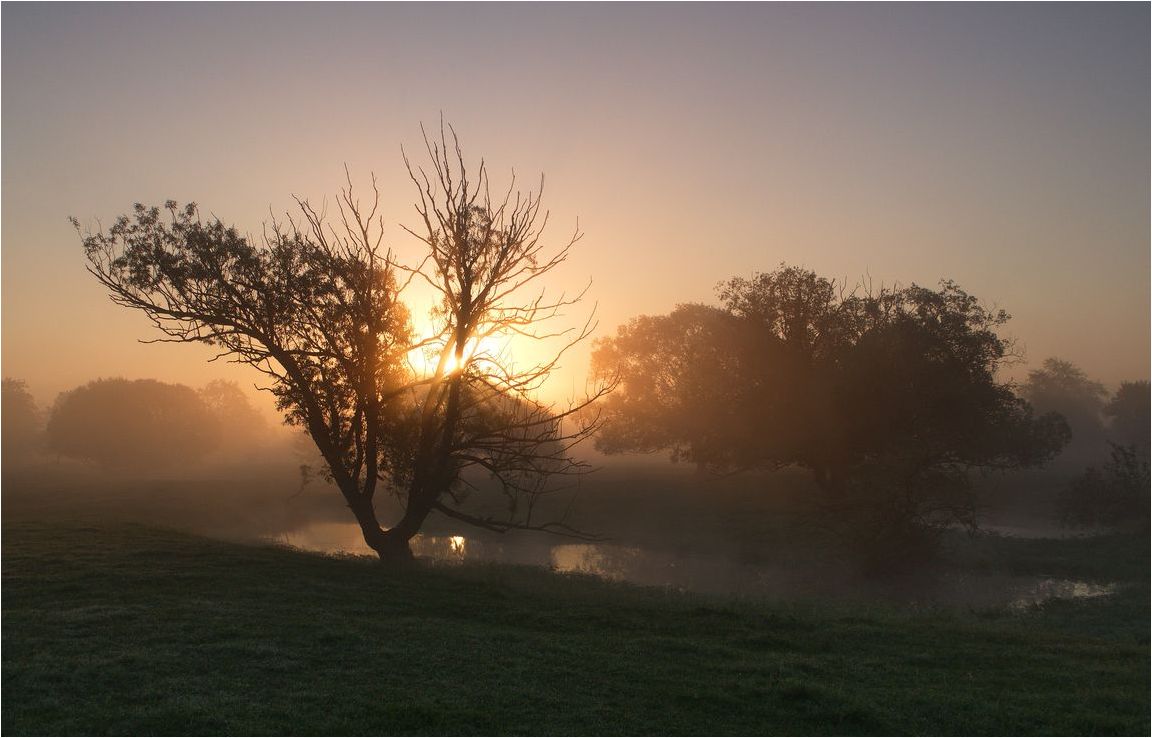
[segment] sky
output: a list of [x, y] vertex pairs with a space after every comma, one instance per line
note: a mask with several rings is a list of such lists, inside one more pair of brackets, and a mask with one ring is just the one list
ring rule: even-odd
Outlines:
[[[1073, 361], [1105, 384], [1149, 377], [1149, 6], [1145, 4], [367, 4], [3, 4], [2, 9], [2, 215], [0, 262], [3, 375], [25, 380], [40, 403], [98, 376], [152, 377], [197, 386], [217, 376], [251, 386], [258, 380], [242, 367], [208, 363], [205, 347], [138, 343], [152, 335], [147, 318], [112, 305], [85, 269], [79, 238], [66, 218], [107, 223], [137, 202], [196, 201], [204, 210], [255, 234], [269, 214], [287, 211], [293, 194], [331, 203], [347, 167], [361, 185], [375, 171], [382, 189], [388, 240], [400, 255], [417, 253], [399, 225], [415, 223], [414, 197], [400, 154], [420, 147], [420, 123], [452, 122], [471, 162], [484, 156], [497, 186], [515, 169], [522, 182], [544, 173], [550, 238], [559, 246], [578, 223], [585, 236], [550, 284], [555, 291], [578, 289], [591, 279], [600, 336], [636, 315], [665, 313], [684, 302], [713, 301], [717, 282], [790, 263], [847, 280], [932, 285], [944, 277], [1015, 316], [1006, 329], [1026, 354], [1017, 376], [1054, 355]], [[548, 389], [560, 396], [585, 389], [587, 348], [571, 353]]]

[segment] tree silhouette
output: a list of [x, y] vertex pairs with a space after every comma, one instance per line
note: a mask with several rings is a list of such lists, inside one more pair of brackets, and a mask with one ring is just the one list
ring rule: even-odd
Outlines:
[[1021, 388], [1021, 394], [1038, 412], [1057, 413], [1064, 417], [1070, 427], [1071, 441], [1060, 456], [1061, 463], [1079, 466], [1086, 462], [1102, 459], [1106, 454], [1103, 412], [1108, 393], [1102, 384], [1089, 378], [1080, 368], [1071, 362], [1053, 357], [1045, 360], [1040, 368], [1030, 371]]
[[3, 463], [11, 466], [28, 460], [30, 454], [40, 445], [43, 426], [41, 415], [31, 394], [24, 381], [5, 377], [2, 382], [2, 399], [0, 403], [2, 410], [2, 423]]
[[236, 382], [217, 379], [209, 382], [197, 392], [199, 397], [216, 419], [219, 436], [219, 449], [226, 453], [239, 453], [249, 451], [258, 446], [266, 439], [268, 428], [266, 420], [253, 405], [248, 397]]
[[[551, 299], [537, 285], [566, 260], [580, 233], [553, 249], [540, 241], [547, 214], [541, 212], [540, 194], [517, 192], [514, 181], [502, 197], [491, 197], [486, 165], [468, 168], [454, 131], [441, 127], [438, 138], [424, 137], [428, 168], [404, 162], [419, 192], [420, 225], [406, 229], [423, 243], [426, 255], [418, 264], [403, 264], [384, 247], [378, 188], [363, 205], [349, 182], [337, 199], [338, 222], [331, 223], [305, 200], [298, 200], [299, 215], [271, 224], [257, 242], [216, 220], [202, 221], [196, 206], [136, 207], [133, 218], [122, 217], [107, 231], [82, 235], [90, 271], [109, 290], [113, 302], [145, 312], [166, 341], [205, 343], [263, 373], [287, 421], [306, 428], [361, 529], [367, 544], [383, 558], [410, 557], [409, 542], [432, 511], [494, 530], [525, 528], [577, 534], [562, 521], [538, 521], [536, 503], [565, 477], [588, 470], [567, 452], [595, 429], [595, 421], [575, 426], [569, 421], [609, 388], [601, 386], [592, 396], [563, 409], [537, 400], [536, 392], [568, 348], [590, 335], [591, 322], [576, 330], [550, 330], [546, 325], [584, 295]], [[489, 350], [485, 339], [510, 335], [539, 340], [559, 338], [560, 346], [549, 361], [521, 368]], [[471, 515], [461, 507], [472, 486], [471, 469], [482, 470], [498, 481], [508, 500], [508, 515], [499, 518]], [[439, 297], [430, 335], [415, 336], [403, 296], [415, 279], [429, 284]], [[387, 530], [378, 521], [375, 502], [381, 488], [398, 497], [404, 512]], [[416, 350], [432, 353], [434, 369], [420, 374], [408, 359]]]
[[1152, 477], [1147, 447], [1141, 448], [1131, 445], [1111, 444], [1110, 460], [1104, 464], [1090, 466], [1067, 487], [1059, 501], [1059, 511], [1062, 523], [1069, 526], [1093, 526], [1100, 525], [1121, 530], [1147, 533], [1149, 528], [1150, 488]]
[[1150, 428], [1152, 421], [1150, 386], [1148, 380], [1122, 382], [1118, 390], [1104, 408], [1104, 412], [1111, 422], [1109, 430], [1110, 440], [1116, 444], [1134, 447], [1139, 452], [1148, 455], [1150, 442]]
[[163, 383], [155, 380], [116, 379], [99, 379], [60, 395], [52, 409], [47, 424], [48, 450], [73, 458], [88, 461], [116, 470], [161, 468], [197, 461], [218, 445], [218, 429], [216, 420], [194, 390], [183, 385]]
[[1101, 525], [1123, 530], [1147, 532], [1149, 526], [1150, 452], [1150, 425], [1151, 421], [1149, 381], [1122, 382], [1118, 390], [1103, 408], [1103, 412], [1111, 421], [1107, 432], [1110, 457], [1106, 462], [1091, 465], [1069, 485], [1060, 498], [1060, 514], [1063, 524], [1074, 526], [1090, 526]]
[[885, 288], [860, 294], [802, 268], [786, 267], [749, 279], [733, 279], [720, 286], [721, 307], [682, 306], [668, 316], [637, 318], [611, 338], [598, 342], [593, 361], [597, 374], [620, 377], [620, 390], [605, 401], [606, 425], [596, 443], [605, 452], [671, 450], [674, 457], [720, 470], [778, 468], [794, 465], [809, 468], [824, 493], [824, 508], [857, 532], [885, 541], [905, 541], [955, 521], [975, 524], [964, 474], [971, 468], [1004, 468], [1041, 463], [1066, 441], [1066, 428], [1058, 417], [1034, 418], [1030, 407], [994, 376], [1012, 348], [995, 331], [1009, 319], [1005, 312], [989, 310], [953, 283], [944, 281], [937, 291], [921, 287]]

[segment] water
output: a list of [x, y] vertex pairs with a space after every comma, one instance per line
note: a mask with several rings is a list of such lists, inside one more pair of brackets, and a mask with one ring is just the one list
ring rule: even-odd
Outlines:
[[[990, 574], [945, 573], [913, 579], [877, 582], [788, 567], [742, 564], [726, 558], [684, 554], [609, 543], [571, 543], [516, 537], [492, 539], [475, 537], [418, 535], [410, 542], [416, 556], [444, 563], [487, 561], [545, 567], [555, 571], [587, 574], [608, 580], [694, 592], [747, 596], [773, 600], [796, 599], [876, 600], [917, 607], [945, 607], [1026, 609], [1053, 599], [1075, 599], [1107, 596], [1115, 591], [1116, 585], [1047, 577], [1028, 577]], [[331, 553], [371, 555], [355, 523], [312, 523], [279, 535], [276, 540], [302, 549]]]
[[1116, 591], [1117, 585], [1113, 583], [1096, 583], [1083, 581], [1051, 578], [1041, 578], [1028, 587], [1019, 592], [1009, 606], [1015, 609], [1024, 609], [1035, 606], [1052, 599], [1074, 599], [1093, 598], [1110, 595]]

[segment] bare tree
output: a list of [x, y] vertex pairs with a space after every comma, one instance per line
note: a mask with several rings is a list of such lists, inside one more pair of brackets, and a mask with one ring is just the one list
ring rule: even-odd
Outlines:
[[[287, 421], [305, 427], [359, 524], [367, 544], [383, 558], [410, 557], [409, 542], [433, 511], [493, 530], [534, 529], [581, 536], [563, 521], [539, 521], [534, 515], [538, 499], [589, 468], [569, 451], [595, 431], [599, 417], [581, 411], [612, 388], [610, 382], [563, 408], [540, 402], [535, 395], [569, 347], [587, 338], [594, 326], [555, 331], [545, 327], [586, 293], [549, 299], [538, 284], [567, 258], [579, 232], [558, 248], [547, 248], [540, 239], [548, 215], [541, 212], [539, 192], [522, 195], [512, 184], [502, 199], [492, 199], [485, 164], [470, 174], [454, 132], [441, 127], [439, 139], [423, 138], [431, 163], [427, 169], [404, 162], [419, 190], [420, 227], [408, 229], [427, 249], [422, 262], [405, 266], [384, 246], [379, 190], [373, 178], [371, 198], [363, 205], [349, 180], [337, 199], [338, 217], [330, 220], [306, 201], [298, 199], [299, 214], [271, 223], [256, 243], [214, 218], [204, 222], [196, 206], [135, 207], [134, 217], [121, 216], [109, 230], [82, 233], [89, 271], [108, 289], [113, 302], [145, 312], [162, 335], [156, 341], [199, 342], [219, 348], [217, 357], [246, 364], [263, 373]], [[483, 348], [485, 339], [496, 336], [561, 340], [551, 360], [523, 369]], [[498, 518], [468, 514], [460, 506], [474, 482], [469, 469], [483, 470], [496, 479], [509, 500], [508, 514]], [[432, 336], [414, 336], [404, 295], [416, 279], [430, 284], [439, 296]], [[393, 526], [382, 528], [375, 507], [380, 489], [397, 496], [405, 512]], [[434, 352], [435, 368], [418, 373], [408, 358], [413, 351]]]
[[[406, 170], [419, 191], [420, 226], [405, 229], [424, 244], [428, 254], [421, 266], [397, 268], [427, 283], [439, 298], [434, 316], [439, 353], [429, 386], [421, 398], [407, 514], [396, 528], [415, 531], [430, 510], [494, 530], [516, 527], [534, 527], [576, 533], [561, 523], [534, 523], [535, 504], [552, 480], [584, 472], [588, 466], [569, 454], [571, 447], [589, 437], [598, 424], [598, 416], [580, 413], [613, 387], [603, 383], [589, 396], [562, 409], [538, 401], [536, 393], [571, 347], [587, 339], [594, 327], [591, 316], [579, 327], [552, 329], [554, 320], [585, 297], [587, 286], [575, 295], [548, 296], [541, 279], [565, 262], [581, 236], [578, 227], [562, 246], [550, 249], [540, 240], [549, 215], [541, 212], [542, 176], [537, 192], [518, 192], [514, 175], [502, 197], [493, 198], [484, 160], [471, 176], [454, 130], [441, 124], [438, 139], [422, 136], [430, 167], [414, 166], [405, 155]], [[462, 469], [478, 466], [497, 480], [508, 498], [512, 519], [476, 518], [459, 510]], [[562, 342], [547, 361], [524, 367], [485, 348], [485, 340], [499, 336], [544, 341], [557, 338]]]

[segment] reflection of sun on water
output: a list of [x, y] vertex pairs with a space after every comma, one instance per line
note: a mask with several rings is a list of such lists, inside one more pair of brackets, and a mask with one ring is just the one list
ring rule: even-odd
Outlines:
[[632, 549], [621, 549], [614, 551], [606, 546], [591, 544], [565, 544], [552, 547], [550, 555], [552, 569], [561, 572], [573, 572], [591, 574], [610, 579], [617, 580], [624, 579], [623, 558], [632, 553]]
[[467, 560], [469, 553], [468, 540], [463, 536], [429, 536], [422, 534], [417, 534], [410, 542], [414, 554], [419, 557], [428, 558], [438, 561], [458, 563]]

